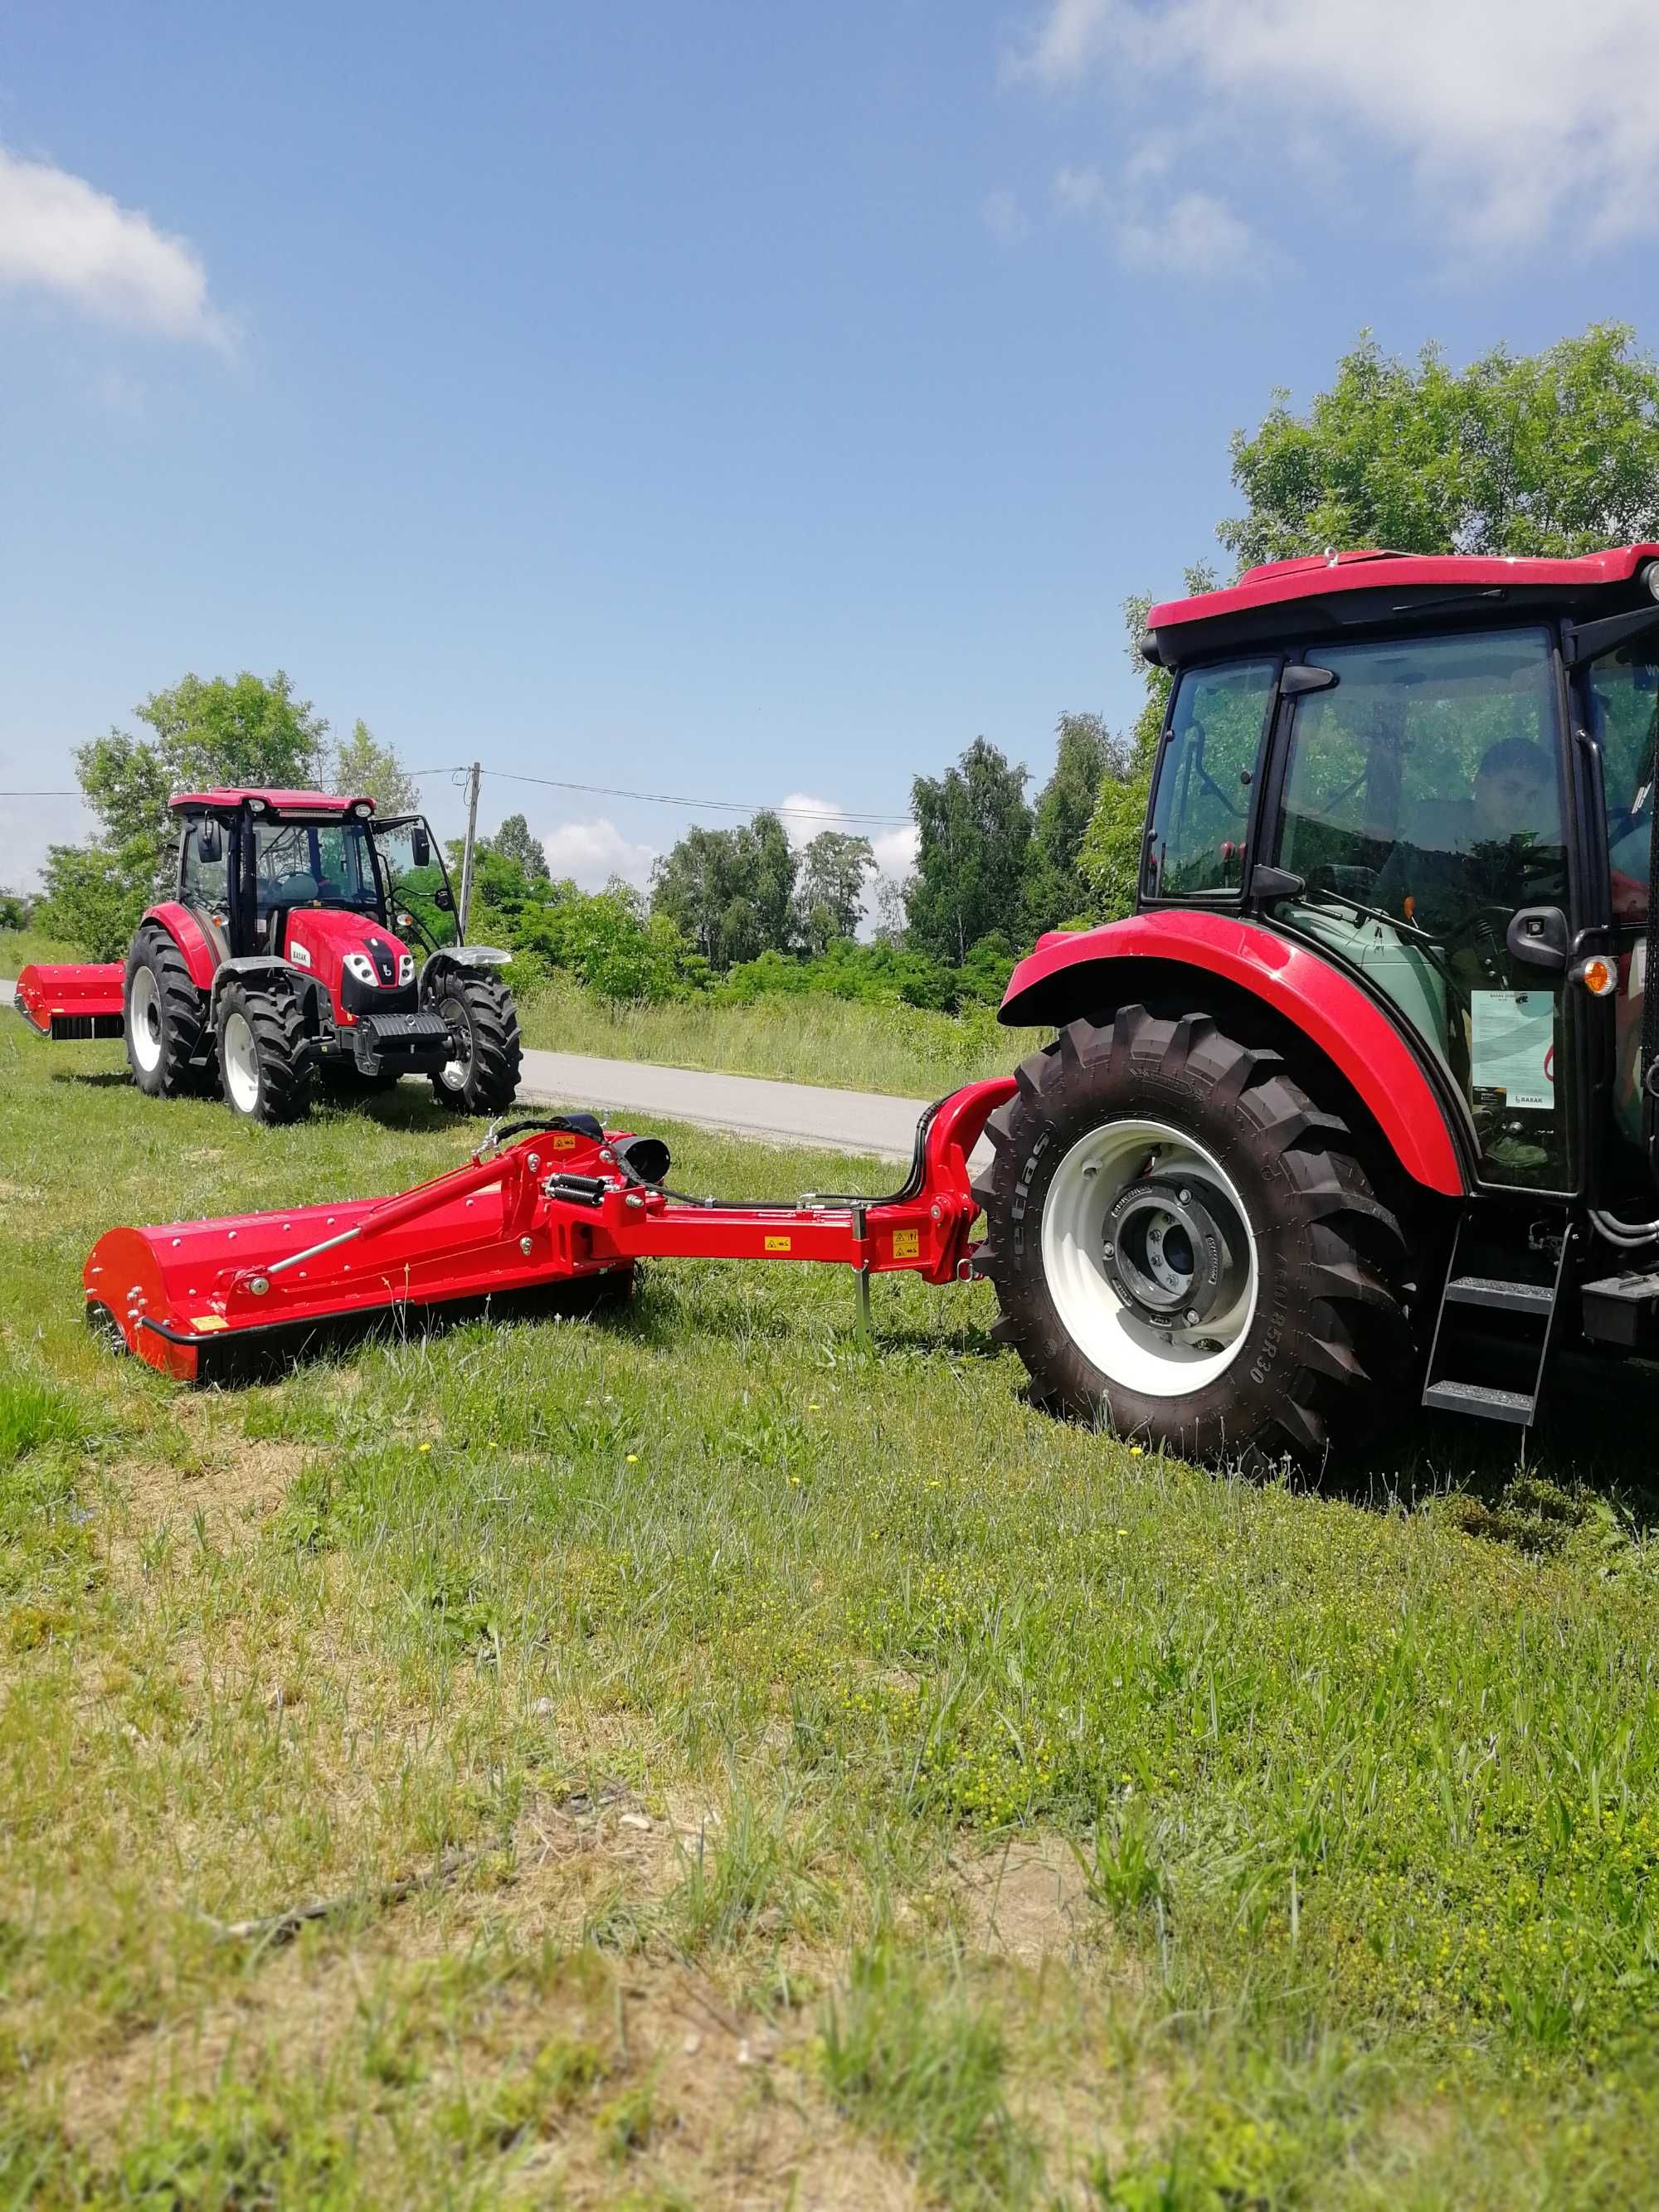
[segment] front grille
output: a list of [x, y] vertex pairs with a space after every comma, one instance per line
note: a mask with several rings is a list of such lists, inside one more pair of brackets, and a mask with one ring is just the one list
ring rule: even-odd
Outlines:
[[342, 1003], [346, 1011], [356, 1015], [381, 1015], [416, 1011], [418, 1001], [417, 985], [413, 981], [404, 986], [389, 988], [366, 983], [349, 970], [343, 970], [341, 983]]

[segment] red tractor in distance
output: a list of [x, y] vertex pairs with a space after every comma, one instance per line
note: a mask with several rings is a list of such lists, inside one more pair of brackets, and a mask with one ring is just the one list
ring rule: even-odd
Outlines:
[[494, 972], [509, 956], [491, 947], [453, 945], [455, 901], [437, 844], [422, 817], [375, 819], [373, 800], [298, 791], [224, 788], [175, 796], [169, 804], [179, 827], [176, 896], [145, 913], [124, 963], [28, 966], [19, 979], [15, 1005], [36, 1030], [58, 1040], [124, 1035], [130, 1066], [139, 1088], [156, 1098], [219, 1090], [233, 1111], [264, 1123], [293, 1122], [309, 1110], [315, 1079], [369, 1091], [391, 1085], [406, 1073], [428, 1075], [438, 1101], [464, 1114], [499, 1114], [514, 1100], [521, 1058], [513, 998]]

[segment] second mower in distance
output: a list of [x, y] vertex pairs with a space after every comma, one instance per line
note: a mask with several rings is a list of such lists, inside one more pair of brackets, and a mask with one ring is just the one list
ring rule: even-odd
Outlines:
[[422, 816], [376, 818], [372, 799], [299, 791], [219, 788], [175, 796], [169, 804], [179, 827], [176, 896], [146, 911], [124, 963], [29, 966], [18, 980], [16, 1007], [39, 1032], [59, 1040], [124, 1035], [131, 1071], [142, 1091], [158, 1097], [220, 1090], [233, 1111], [265, 1123], [291, 1122], [307, 1113], [319, 1079], [339, 1087], [380, 1090], [407, 1073], [428, 1075], [438, 1101], [464, 1114], [500, 1114], [514, 1101], [522, 1054], [513, 997], [496, 973], [509, 956], [492, 947], [454, 945], [456, 901], [436, 842]]

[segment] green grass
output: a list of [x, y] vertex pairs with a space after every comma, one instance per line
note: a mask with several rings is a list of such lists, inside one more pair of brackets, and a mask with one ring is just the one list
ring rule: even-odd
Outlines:
[[85, 957], [71, 948], [40, 932], [30, 930], [0, 929], [0, 975], [15, 980], [23, 967], [32, 963], [73, 962]]
[[[242, 1127], [215, 1103], [151, 1103], [121, 1079], [119, 1046], [52, 1047], [0, 1030], [0, 2204], [545, 2203], [904, 2202], [1203, 2207], [1648, 2203], [1659, 2094], [1659, 1590], [1644, 1460], [1575, 1411], [1524, 1474], [1480, 1432], [1435, 1429], [1321, 1492], [1205, 1473], [1041, 1416], [988, 1337], [988, 1292], [879, 1282], [873, 1351], [853, 1339], [851, 1283], [828, 1268], [661, 1266], [625, 1311], [580, 1326], [520, 1320], [362, 1347], [258, 1389], [189, 1394], [100, 1352], [79, 1321], [79, 1265], [105, 1225], [396, 1188], [459, 1156], [466, 1138], [418, 1088], [280, 1133]], [[681, 1182], [756, 1195], [808, 1187], [847, 1166], [678, 1132]], [[320, 1898], [334, 1907], [297, 1933], [224, 1931]]]
[[817, 995], [763, 998], [750, 1005], [683, 1004], [610, 1008], [564, 978], [556, 977], [519, 1000], [525, 1042], [538, 1048], [930, 1099], [969, 1081], [1006, 1073], [1049, 1033], [1000, 1029], [991, 1008], [956, 1017], [902, 1006], [884, 1006]]

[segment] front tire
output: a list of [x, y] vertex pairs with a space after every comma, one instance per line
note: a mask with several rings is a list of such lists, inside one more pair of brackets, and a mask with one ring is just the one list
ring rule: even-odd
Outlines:
[[124, 1034], [127, 1060], [137, 1088], [151, 1097], [169, 1097], [198, 1092], [210, 1085], [210, 1073], [193, 1064], [202, 1045], [207, 1015], [204, 1000], [192, 981], [179, 945], [164, 929], [149, 923], [138, 929], [128, 957], [125, 977]]
[[486, 977], [468, 974], [449, 974], [441, 980], [431, 1003], [459, 1041], [455, 1056], [431, 1075], [433, 1088], [440, 1104], [469, 1114], [499, 1114], [514, 1103], [521, 1062], [521, 1047], [515, 1007], [510, 992]]
[[1079, 1020], [1018, 1070], [1017, 1094], [987, 1125], [997, 1156], [988, 1182], [975, 1189], [989, 1225], [976, 1265], [995, 1285], [1002, 1315], [993, 1333], [1019, 1352], [1041, 1399], [1196, 1459], [1323, 1462], [1334, 1443], [1379, 1419], [1411, 1366], [1413, 1346], [1400, 1291], [1407, 1263], [1401, 1223], [1376, 1194], [1346, 1125], [1316, 1109], [1276, 1053], [1242, 1044], [1202, 1013], [1160, 1018], [1134, 1006], [1102, 1024]]
[[309, 1111], [313, 1070], [312, 1051], [297, 1002], [289, 992], [262, 990], [239, 983], [227, 985], [221, 994], [216, 1018], [220, 1078], [225, 1102], [234, 1112], [247, 1119], [272, 1126], [297, 1121]]

